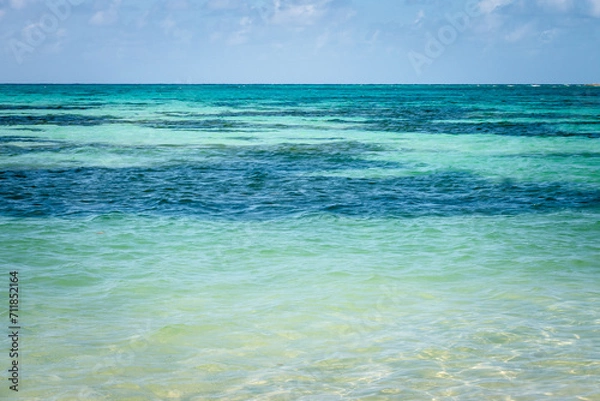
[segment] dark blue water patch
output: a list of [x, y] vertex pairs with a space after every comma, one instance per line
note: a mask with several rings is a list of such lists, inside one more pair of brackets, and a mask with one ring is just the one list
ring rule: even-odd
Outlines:
[[189, 112], [164, 112], [165, 116], [185, 118], [204, 118], [209, 117], [230, 118], [259, 117], [263, 118], [280, 117], [305, 118], [313, 119], [318, 118], [341, 119], [345, 118], [382, 119], [399, 119], [404, 120], [413, 119], [418, 121], [445, 118], [455, 118], [463, 117], [477, 109], [474, 105], [469, 107], [446, 104], [438, 106], [416, 104], [412, 102], [402, 101], [388, 103], [380, 101], [367, 102], [361, 100], [353, 103], [347, 102], [340, 104], [333, 103], [313, 104], [298, 104], [275, 107], [271, 105], [267, 106], [257, 104], [233, 107], [229, 105], [228, 110], [209, 114]]
[[52, 142], [52, 140], [46, 140], [38, 137], [10, 135], [11, 136], [0, 136], [0, 145], [5, 143], [16, 142], [27, 142], [31, 143], [42, 142]]
[[530, 159], [535, 158], [547, 160], [552, 159], [567, 159], [580, 158], [587, 159], [600, 158], [600, 152], [588, 151], [582, 151], [580, 152], [558, 152], [536, 153], [521, 153], [517, 155], [497, 155], [494, 157], [504, 158], [524, 159], [522, 158]]
[[[34, 152], [41, 154], [46, 153], [58, 153], [91, 150], [98, 150], [109, 153], [135, 156], [141, 154], [162, 154], [163, 163], [168, 165], [173, 164], [173, 156], [176, 164], [187, 161], [200, 168], [239, 169], [250, 168], [259, 165], [269, 169], [278, 169], [283, 168], [288, 171], [317, 172], [322, 171], [375, 168], [401, 168], [400, 164], [395, 162], [370, 160], [369, 157], [388, 150], [385, 146], [369, 143], [318, 138], [313, 138], [317, 142], [313, 144], [295, 143], [285, 143], [274, 145], [247, 145], [241, 146], [209, 145], [190, 147], [186, 145], [146, 145], [116, 146], [104, 143], [79, 143], [24, 136], [0, 136], [0, 155], [9, 156]], [[257, 141], [256, 137], [236, 137], [236, 139], [248, 142]], [[173, 148], [181, 149], [177, 154], [167, 157]], [[20, 145], [15, 145], [11, 142], [20, 142]]]
[[186, 130], [215, 131], [228, 132], [247, 131], [253, 128], [257, 129], [259, 126], [241, 121], [222, 119], [208, 119], [201, 119], [153, 120], [147, 120], [135, 121], [136, 124], [146, 127], [157, 129]]
[[[379, 144], [354, 141], [324, 141], [312, 144], [302, 143], [285, 143], [274, 145], [235, 146], [221, 147], [223, 156], [229, 160], [239, 159], [245, 163], [258, 162], [269, 162], [285, 170], [289, 170], [293, 163], [299, 163], [311, 166], [309, 170], [319, 171], [324, 167], [320, 164], [327, 163], [329, 168], [342, 167], [361, 168], [355, 163], [365, 156], [388, 151], [386, 147]], [[377, 161], [362, 160], [368, 164], [361, 167], [368, 168], [382, 167]], [[353, 164], [348, 167], [348, 163]]]
[[337, 109], [330, 110], [316, 109], [306, 109], [294, 107], [288, 107], [279, 109], [269, 108], [265, 110], [257, 110], [253, 108], [250, 110], [244, 110], [244, 108], [235, 109], [214, 113], [174, 112], [164, 112], [158, 113], [167, 117], [173, 117], [180, 118], [185, 120], [190, 119], [215, 118], [231, 118], [254, 117], [268, 118], [275, 117], [289, 117], [312, 118], [318, 118], [335, 116], [345, 114]]
[[[524, 122], [506, 121], [473, 123], [447, 122], [439, 119], [462, 119], [463, 115], [433, 114], [426, 117], [417, 117], [415, 112], [401, 114], [395, 118], [382, 118], [381, 115], [374, 119], [358, 122], [341, 118], [328, 118], [337, 115], [333, 112], [316, 112], [312, 111], [294, 112], [272, 112], [265, 116], [261, 113], [232, 113], [237, 118], [242, 114], [246, 116], [279, 117], [301, 116], [306, 119], [328, 117], [327, 122], [332, 126], [323, 126], [288, 123], [248, 122], [238, 119], [218, 118], [192, 118], [192, 119], [128, 121], [128, 123], [136, 123], [145, 127], [165, 129], [234, 132], [238, 131], [253, 132], [276, 130], [296, 130], [300, 129], [319, 130], [362, 130], [380, 132], [396, 132], [400, 133], [413, 132], [455, 134], [485, 134], [515, 136], [558, 137], [580, 136], [594, 138], [600, 137], [600, 122], [582, 121], [575, 120], [568, 123], [574, 130], [567, 131], [561, 126], [565, 123], [560, 120], [556, 123]], [[352, 116], [353, 118], [370, 117], [366, 114], [348, 112], [340, 115], [344, 117]], [[597, 131], [589, 132], [590, 126], [592, 129], [597, 127]]]
[[30, 126], [25, 126], [27, 127], [9, 127], [9, 129], [16, 131], [39, 132], [43, 132], [44, 130], [43, 128], [39, 128]]
[[30, 154], [33, 152], [39, 153], [44, 152], [60, 153], [68, 149], [64, 144], [58, 143], [51, 143], [43, 145], [34, 145], [30, 146], [22, 145], [0, 144], [0, 156], [4, 157], [8, 157], [21, 155], [26, 154]]
[[350, 141], [327, 141], [312, 144], [292, 143], [286, 143], [274, 145], [258, 145], [236, 146], [213, 145], [191, 149], [185, 154], [180, 156], [175, 162], [167, 161], [165, 166], [169, 168], [183, 164], [188, 164], [198, 169], [220, 171], [243, 171], [247, 170], [284, 172], [288, 174], [312, 174], [324, 172], [341, 172], [347, 170], [382, 169], [398, 169], [403, 167], [401, 163], [368, 159], [369, 157], [388, 150], [381, 145]]
[[[578, 122], [578, 120], [568, 124], [576, 130], [566, 130], [562, 127], [562, 123], [554, 124], [534, 122], [526, 122], [503, 121], [501, 122], [495, 122], [468, 124], [450, 124], [446, 123], [436, 124], [433, 127], [434, 132], [457, 133], [478, 133], [498, 135], [517, 136], [544, 137], [577, 137], [600, 138], [600, 123]], [[581, 128], [588, 128], [592, 125], [596, 126], [598, 130], [594, 132], [589, 132]]]
[[[364, 129], [372, 131], [391, 132], [420, 132], [432, 134], [440, 133], [447, 134], [487, 134], [505, 136], [554, 137], [579, 137], [600, 138], [600, 122], [580, 121], [574, 120], [568, 125], [575, 130], [565, 130], [563, 126], [564, 122], [560, 121], [556, 123], [526, 122], [518, 122], [509, 120], [494, 122], [450, 122], [433, 119], [428, 120], [410, 119], [383, 119], [369, 120], [350, 129]], [[590, 132], [590, 127], [598, 129]]]
[[134, 123], [143, 127], [157, 129], [165, 129], [179, 131], [222, 132], [263, 132], [293, 130], [332, 130], [336, 127], [327, 127], [295, 123], [272, 123], [264, 121], [258, 122], [249, 122], [237, 119], [215, 118], [190, 118], [188, 119], [165, 119], [143, 120], [134, 121], [130, 120], [124, 120], [120, 123]]
[[[20, 136], [0, 136], [0, 156], [13, 156], [32, 152], [46, 151], [50, 150], [57, 152], [61, 151], [64, 147], [66, 143], [49, 139], [47, 140], [38, 137]], [[21, 145], [14, 145], [13, 142], [19, 142]], [[30, 143], [30, 147], [26, 145]]]
[[39, 105], [33, 104], [0, 104], [0, 111], [24, 111], [22, 110], [30, 111], [34, 110], [37, 111], [41, 110], [56, 111], [69, 111], [74, 110], [78, 111], [87, 110], [99, 107], [96, 105], [92, 106], [88, 104], [86, 105], [79, 104], [75, 105], [51, 104], [43, 104]]
[[73, 114], [55, 113], [57, 114], [33, 115], [24, 115], [18, 114], [4, 115], [0, 115], [0, 126], [8, 126], [45, 125], [72, 126], [94, 126], [119, 122], [121, 120], [113, 116], [92, 116], [77, 114]]
[[10, 115], [0, 115], [0, 126], [16, 127], [26, 130], [29, 126], [46, 125], [69, 126], [95, 126], [113, 124], [135, 125], [147, 128], [160, 129], [193, 131], [210, 132], [260, 132], [276, 130], [323, 129], [313, 125], [297, 124], [265, 123], [251, 123], [234, 119], [212, 118], [177, 119], [145, 119], [139, 120], [128, 118], [121, 118], [109, 115], [101, 116], [92, 116], [73, 114], [58, 114], [30, 115], [12, 114]]
[[106, 169], [98, 168], [42, 169], [0, 172], [0, 215], [17, 217], [57, 217], [95, 215], [117, 212], [139, 215], [199, 216], [211, 219], [279, 219], [317, 213], [359, 217], [397, 217], [476, 215], [512, 215], [592, 208], [600, 208], [600, 191], [594, 188], [566, 183], [516, 183], [509, 180], [503, 183], [495, 183], [469, 173], [445, 171], [425, 175], [374, 179], [298, 174], [287, 170], [283, 165], [276, 169], [257, 164], [244, 166], [215, 165], [211, 166], [180, 165], [154, 169], [141, 168]]
[[259, 139], [253, 136], [232, 136], [234, 137], [229, 137], [230, 139], [235, 140], [251, 142], [257, 141]]

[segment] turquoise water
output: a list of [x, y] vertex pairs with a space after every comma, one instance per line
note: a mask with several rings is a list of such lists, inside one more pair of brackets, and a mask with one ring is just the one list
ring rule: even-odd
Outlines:
[[[8, 291], [8, 271], [19, 270], [22, 364], [19, 397], [30, 400], [540, 400], [599, 400], [600, 355], [600, 88], [577, 86], [165, 86], [4, 86], [0, 86], [0, 259]], [[5, 381], [0, 394], [12, 396]], [[6, 308], [2, 308], [2, 319], [8, 327]]]

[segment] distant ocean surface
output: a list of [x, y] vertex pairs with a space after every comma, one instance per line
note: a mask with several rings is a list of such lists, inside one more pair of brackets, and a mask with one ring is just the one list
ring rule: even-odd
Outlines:
[[[19, 400], [58, 400], [600, 400], [600, 88], [584, 86], [495, 86], [43, 85], [0, 85], [0, 258], [3, 294], [8, 294], [9, 271], [19, 271], [21, 338]], [[16, 396], [8, 387], [9, 353], [3, 351], [1, 395]], [[7, 296], [2, 307], [2, 349], [9, 350]]]

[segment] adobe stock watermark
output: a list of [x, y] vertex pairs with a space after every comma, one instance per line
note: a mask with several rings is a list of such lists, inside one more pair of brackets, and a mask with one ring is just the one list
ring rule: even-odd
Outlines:
[[85, 0], [46, 0], [45, 3], [47, 10], [36, 22], [31, 21], [27, 21], [25, 26], [21, 31], [21, 37], [18, 39], [13, 37], [9, 41], [9, 46], [17, 63], [20, 65], [24, 62], [26, 56], [35, 52], [47, 39], [49, 35], [56, 33], [59, 29], [61, 24], [72, 15], [72, 8], [85, 2]]
[[480, 8], [480, 0], [468, 0], [465, 4], [464, 10], [453, 14], [446, 14], [445, 18], [448, 24], [441, 26], [437, 31], [435, 35], [430, 32], [426, 33], [426, 42], [423, 51], [420, 53], [412, 50], [407, 54], [410, 62], [418, 76], [422, 75], [425, 67], [431, 65], [438, 58], [443, 55], [447, 47], [455, 43], [459, 36], [459, 34], [464, 32], [471, 27], [472, 20], [482, 15]]

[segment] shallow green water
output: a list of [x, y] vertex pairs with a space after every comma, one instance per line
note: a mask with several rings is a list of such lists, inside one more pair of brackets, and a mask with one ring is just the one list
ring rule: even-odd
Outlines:
[[[600, 399], [600, 241], [600, 90], [583, 87], [326, 87], [0, 86], [0, 257], [8, 289], [8, 271], [19, 270], [22, 365], [19, 397], [30, 400], [348, 400], [479, 400]], [[0, 393], [12, 395], [5, 382]]]

